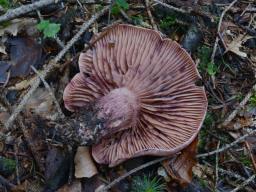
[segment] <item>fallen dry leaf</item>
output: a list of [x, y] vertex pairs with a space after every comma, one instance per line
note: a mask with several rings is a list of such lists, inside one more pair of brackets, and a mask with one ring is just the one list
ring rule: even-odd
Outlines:
[[28, 116], [33, 116], [34, 113], [44, 119], [52, 120], [58, 115], [56, 114], [55, 113], [55, 108], [53, 103], [54, 103], [53, 99], [49, 96], [49, 92], [45, 89], [47, 88], [40, 88], [36, 90], [28, 102], [25, 107], [25, 114]]
[[196, 166], [196, 156], [198, 139], [197, 137], [188, 147], [183, 150], [182, 151], [174, 160], [167, 160], [163, 162], [163, 165], [169, 175], [175, 180], [182, 186], [185, 186], [191, 182], [192, 178], [192, 169], [195, 164]]
[[209, 175], [213, 177], [214, 175], [214, 170], [210, 167], [206, 165], [197, 164], [197, 165], [193, 167], [193, 174], [199, 178], [205, 179], [209, 179], [206, 177], [209, 176]]
[[78, 178], [90, 178], [98, 173], [97, 170], [97, 169], [91, 157], [88, 147], [80, 146], [77, 150], [74, 161], [75, 163], [75, 177]]
[[6, 24], [8, 25], [0, 26], [0, 36], [2, 36], [6, 34], [10, 34], [11, 35], [16, 36], [20, 30], [26, 29], [30, 26], [35, 26], [36, 22], [37, 23], [36, 19], [30, 18], [24, 18], [20, 19], [14, 19], [10, 21]]
[[239, 34], [234, 40], [229, 43], [225, 44], [227, 45], [226, 53], [228, 51], [230, 51], [242, 57], [247, 57], [247, 53], [244, 52], [240, 49], [244, 46], [241, 45], [247, 40], [251, 38], [251, 36], [247, 35]]
[[25, 76], [28, 75], [31, 70], [31, 66], [35, 66], [33, 67], [38, 68], [42, 62], [42, 47], [34, 40], [30, 38], [25, 38], [16, 37], [8, 39], [8, 42], [10, 46], [10, 55], [12, 67], [11, 68], [11, 77], [21, 76]]

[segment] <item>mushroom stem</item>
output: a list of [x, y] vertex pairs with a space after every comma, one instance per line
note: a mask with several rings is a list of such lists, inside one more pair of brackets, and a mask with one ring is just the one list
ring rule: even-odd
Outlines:
[[131, 91], [128, 88], [124, 87], [122, 88], [118, 88], [111, 91], [106, 95], [98, 100], [96, 103], [96, 108], [98, 109], [97, 118], [101, 119], [106, 122], [105, 123], [106, 128], [107, 126], [106, 135], [112, 135], [112, 134], [129, 128], [136, 124], [136, 122], [138, 118], [139, 104], [137, 96]]
[[127, 129], [136, 124], [136, 120], [138, 115], [139, 106], [137, 97], [131, 91], [126, 88], [119, 88], [113, 90], [98, 100], [96, 102], [86, 106], [77, 111], [76, 113], [63, 123], [59, 123], [56, 127], [57, 133], [63, 140], [71, 144], [82, 145], [91, 145], [96, 143], [103, 137], [113, 134], [122, 130]]

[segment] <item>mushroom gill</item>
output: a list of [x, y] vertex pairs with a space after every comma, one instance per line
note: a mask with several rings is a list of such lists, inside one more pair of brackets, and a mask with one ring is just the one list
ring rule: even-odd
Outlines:
[[104, 128], [105, 133], [100, 142], [92, 146], [92, 155], [97, 162], [114, 166], [128, 159], [143, 155], [155, 155], [159, 156], [175, 154], [190, 144], [198, 134], [207, 110], [207, 100], [204, 89], [205, 88], [196, 86], [195, 83], [200, 77], [195, 64], [188, 53], [177, 43], [169, 39], [162, 39], [160, 35], [156, 31], [123, 24], [112, 27], [104, 37], [95, 43], [91, 50], [81, 54], [79, 60], [80, 73], [75, 76], [67, 86], [64, 92], [64, 101], [66, 108], [72, 111], [77, 111], [90, 103], [94, 103], [97, 110], [97, 118], [105, 120]]

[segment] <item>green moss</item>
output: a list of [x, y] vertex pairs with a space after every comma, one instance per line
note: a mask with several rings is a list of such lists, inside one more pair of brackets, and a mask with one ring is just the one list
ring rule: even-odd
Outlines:
[[249, 101], [250, 106], [252, 107], [256, 107], [256, 92], [254, 92], [250, 98]]

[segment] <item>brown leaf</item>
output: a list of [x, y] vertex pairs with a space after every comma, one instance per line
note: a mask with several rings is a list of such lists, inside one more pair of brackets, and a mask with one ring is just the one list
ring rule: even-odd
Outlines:
[[243, 51], [241, 50], [242, 46], [243, 43], [247, 40], [249, 39], [247, 38], [251, 38], [250, 36], [239, 34], [234, 40], [229, 43], [227, 43], [227, 47], [226, 51], [230, 51], [240, 56], [241, 57], [247, 57], [247, 54]]
[[42, 62], [42, 47], [37, 42], [30, 38], [25, 38], [16, 37], [8, 39], [8, 43], [10, 44], [10, 55], [12, 67], [11, 68], [11, 77], [21, 76], [25, 76], [28, 75], [31, 70], [31, 66], [35, 66], [33, 67], [38, 68]]
[[26, 105], [24, 110], [26, 115], [30, 117], [32, 117], [34, 113], [35, 114], [43, 118], [43, 119], [52, 120], [57, 116], [53, 114], [55, 109], [54, 106], [53, 102], [54, 103], [53, 99], [49, 96], [49, 92], [44, 88], [38, 88], [31, 97], [29, 101]]
[[174, 160], [167, 160], [163, 162], [163, 165], [169, 175], [175, 180], [182, 186], [186, 186], [187, 184], [191, 182], [192, 178], [192, 169], [193, 167], [196, 163], [196, 156], [198, 139], [197, 137], [188, 147], [183, 150], [182, 151]]
[[74, 161], [75, 163], [75, 177], [78, 178], [90, 178], [98, 173], [96, 168], [89, 151], [88, 147], [84, 147], [80, 146], [82, 147], [78, 147], [75, 157]]
[[36, 25], [35, 24], [37, 23], [36, 19], [28, 18], [25, 18], [21, 19], [15, 19], [8, 22], [10, 23], [6, 26], [7, 25], [1, 26], [0, 27], [0, 36], [2, 36], [7, 33], [8, 34], [12, 34], [10, 35], [16, 36], [20, 30], [26, 29]]

